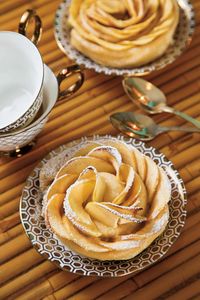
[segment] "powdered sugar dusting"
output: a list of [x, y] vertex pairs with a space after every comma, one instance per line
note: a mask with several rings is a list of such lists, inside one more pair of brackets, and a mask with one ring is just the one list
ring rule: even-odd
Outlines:
[[101, 246], [102, 245], [109, 248], [113, 250], [125, 250], [129, 249], [138, 248], [140, 245], [141, 241], [121, 241], [117, 242], [107, 243], [101, 242]]
[[81, 176], [82, 176], [88, 173], [89, 171], [93, 171], [95, 174], [96, 175], [97, 175], [97, 171], [95, 167], [91, 166], [89, 166], [85, 168], [80, 174], [78, 180], [80, 180]]
[[54, 177], [57, 172], [70, 157], [67, 150], [64, 151], [56, 156], [52, 157], [43, 167], [40, 172], [40, 173], [44, 173], [46, 177]]
[[141, 223], [147, 220], [146, 219], [145, 217], [139, 217], [141, 216], [135, 217], [131, 215], [120, 213], [117, 211], [101, 203], [98, 203], [96, 204], [106, 209], [113, 214], [119, 216], [121, 218], [126, 219], [130, 221], [138, 223]]
[[128, 192], [131, 188], [133, 185], [135, 177], [135, 173], [132, 167], [130, 167], [130, 171], [128, 176], [125, 188], [125, 192], [128, 193]]
[[66, 213], [66, 217], [68, 217], [68, 218], [74, 226], [76, 226], [79, 230], [83, 232], [88, 233], [86, 228], [78, 222], [77, 222], [75, 218], [73, 218], [73, 216], [68, 213]]
[[80, 223], [76, 221], [77, 216], [73, 210], [72, 209], [69, 203], [69, 196], [72, 190], [81, 180], [79, 181], [77, 181], [70, 186], [67, 190], [65, 198], [63, 204], [64, 211], [65, 215], [72, 223], [74, 225], [80, 230], [84, 232], [86, 232], [85, 228], [83, 227], [85, 226], [80, 225]]
[[66, 217], [67, 215], [70, 219], [70, 217], [74, 219], [78, 219], [78, 216], [77, 215], [73, 210], [70, 205], [69, 201], [69, 197], [72, 190], [73, 189], [78, 185], [82, 183], [90, 182], [90, 180], [86, 179], [80, 179], [75, 182], [67, 189], [65, 199], [64, 197], [63, 206]]
[[97, 147], [91, 150], [88, 154], [89, 155], [93, 154], [95, 152], [101, 151], [105, 151], [111, 154], [116, 160], [119, 166], [120, 166], [122, 162], [122, 158], [121, 155], [117, 149], [111, 146], [101, 146]]
[[168, 213], [165, 213], [160, 219], [156, 220], [155, 221], [155, 222], [152, 228], [152, 232], [155, 233], [156, 233], [161, 230], [166, 223], [167, 223], [168, 219]]
[[129, 206], [118, 205], [111, 202], [102, 202], [105, 204], [115, 207], [122, 209], [131, 210], [137, 210], [135, 211], [139, 210], [143, 210], [142, 209], [141, 207], [137, 207], [135, 204], [135, 202], [133, 205]]
[[77, 185], [77, 181], [74, 183], [67, 189], [65, 199], [64, 197], [63, 205], [64, 211], [66, 216], [74, 218], [76, 217], [76, 215], [73, 210], [72, 210], [70, 205], [69, 202], [69, 196], [73, 188]]
[[131, 144], [127, 144], [124, 140], [120, 140], [117, 138], [109, 136], [109, 138], [105, 138], [98, 140], [103, 144], [105, 141], [106, 143], [110, 140], [119, 144], [121, 144], [126, 147], [126, 148], [132, 150], [137, 148], [135, 146]]

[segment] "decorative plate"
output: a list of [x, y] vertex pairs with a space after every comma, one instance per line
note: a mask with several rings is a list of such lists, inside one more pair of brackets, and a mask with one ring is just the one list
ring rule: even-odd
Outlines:
[[82, 65], [87, 69], [92, 69], [99, 73], [103, 72], [108, 75], [114, 74], [120, 76], [130, 76], [132, 75], [137, 76], [141, 76], [146, 75], [155, 71], [161, 69], [174, 62], [184, 51], [189, 45], [191, 41], [195, 26], [194, 16], [194, 12], [193, 7], [190, 0], [177, 0], [180, 7], [180, 20], [176, 32], [173, 45], [169, 47], [165, 54], [161, 57], [154, 61], [144, 66], [136, 68], [130, 69], [126, 69], [110, 68], [99, 64], [93, 61], [89, 58], [85, 56], [71, 46], [70, 41], [70, 32], [66, 25], [68, 17], [68, 13], [71, 0], [64, 0], [60, 5], [57, 10], [55, 17], [55, 26], [54, 30], [57, 43], [61, 50], [71, 59], [75, 61], [78, 65]]
[[50, 230], [46, 228], [44, 220], [41, 216], [42, 205], [42, 195], [39, 188], [39, 173], [41, 168], [49, 159], [62, 152], [65, 151], [65, 155], [71, 156], [74, 151], [79, 149], [87, 140], [96, 140], [104, 138], [108, 139], [113, 137], [107, 135], [105, 136], [94, 136], [89, 138], [84, 137], [80, 140], [74, 141], [62, 146], [51, 152], [41, 161], [28, 178], [21, 197], [20, 210], [21, 220], [27, 235], [38, 252], [59, 267], [64, 270], [83, 275], [109, 277], [117, 277], [126, 275], [137, 272], [148, 267], [162, 257], [168, 250], [178, 237], [184, 224], [186, 216], [186, 191], [182, 180], [170, 161], [162, 154], [152, 147], [146, 145], [142, 142], [131, 138], [125, 138], [119, 135], [117, 138], [136, 147], [141, 152], [150, 157], [160, 166], [165, 169], [170, 179], [172, 190], [172, 197], [169, 203], [170, 213], [169, 222], [163, 234], [156, 239], [149, 247], [133, 259], [122, 261], [101, 261], [84, 257], [68, 249]]

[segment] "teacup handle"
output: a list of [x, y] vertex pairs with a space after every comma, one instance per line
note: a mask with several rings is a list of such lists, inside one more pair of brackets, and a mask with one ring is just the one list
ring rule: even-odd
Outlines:
[[[75, 65], [72, 65], [68, 66], [58, 73], [60, 74], [57, 75], [57, 79], [59, 87], [59, 96], [58, 100], [59, 100], [66, 96], [67, 97], [68, 97], [74, 94], [82, 85], [84, 81], [84, 75], [79, 65], [73, 64]], [[62, 91], [61, 90], [60, 86], [63, 80], [64, 80], [70, 77], [75, 74], [78, 74], [78, 78], [76, 82], [66, 89]]]
[[30, 19], [34, 18], [35, 20], [35, 27], [33, 35], [31, 39], [32, 42], [36, 45], [37, 45], [41, 37], [42, 33], [42, 23], [40, 18], [36, 13], [36, 11], [32, 9], [27, 9], [23, 14], [20, 20], [20, 22], [18, 28], [18, 32], [23, 35], [26, 36], [26, 32], [28, 24], [30, 20]]

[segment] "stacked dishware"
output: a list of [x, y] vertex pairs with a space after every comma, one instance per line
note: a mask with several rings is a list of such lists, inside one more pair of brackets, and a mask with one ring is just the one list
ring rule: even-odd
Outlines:
[[[5, 155], [14, 154], [19, 155], [23, 148], [32, 145], [35, 138], [41, 131], [47, 121], [50, 112], [58, 99], [69, 96], [79, 89], [83, 82], [84, 78], [80, 67], [76, 65], [69, 66], [63, 69], [56, 77], [48, 66], [44, 64], [39, 51], [36, 46], [41, 37], [42, 29], [42, 24], [38, 15], [32, 10], [27, 10], [23, 15], [19, 24], [19, 33], [7, 31], [0, 32], [0, 42], [1, 46], [0, 51], [0, 75], [1, 79], [0, 86], [0, 93], [1, 97], [0, 106], [0, 153]], [[60, 91], [61, 82], [76, 72], [78, 80], [64, 91]], [[35, 28], [33, 36], [30, 41], [26, 36], [26, 31], [28, 23], [33, 17], [35, 20]]]

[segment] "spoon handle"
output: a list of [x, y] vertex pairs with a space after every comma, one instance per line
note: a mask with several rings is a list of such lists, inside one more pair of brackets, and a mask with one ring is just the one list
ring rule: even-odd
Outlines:
[[182, 118], [191, 123], [196, 127], [200, 129], [200, 121], [199, 121], [192, 117], [186, 114], [175, 109], [171, 107], [166, 106], [165, 108], [164, 106], [164, 111], [167, 112], [172, 113]]
[[160, 133], [170, 131], [176, 131], [191, 132], [195, 132], [200, 133], [200, 129], [191, 127], [172, 126], [170, 127], [160, 127], [160, 125], [157, 129], [157, 133]]

